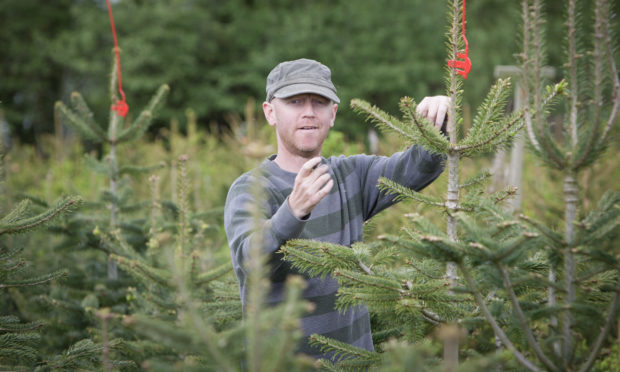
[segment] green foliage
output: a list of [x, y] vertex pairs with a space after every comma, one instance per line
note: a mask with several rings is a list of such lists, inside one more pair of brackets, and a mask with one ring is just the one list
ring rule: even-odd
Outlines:
[[[581, 233], [575, 245], [579, 246], [596, 247], [601, 253], [613, 249], [610, 245], [617, 240], [619, 231], [618, 226], [620, 223], [620, 195], [616, 192], [610, 190], [602, 196], [596, 208], [594, 209], [583, 219], [581, 227]], [[605, 262], [609, 264], [615, 263], [617, 259], [611, 259], [611, 256], [606, 258], [611, 260]], [[617, 262], [614, 266], [618, 267]]]
[[306, 272], [311, 276], [325, 276], [337, 269], [356, 267], [361, 264], [357, 262], [358, 258], [355, 253], [348, 247], [326, 242], [317, 243], [311, 240], [306, 240], [292, 239], [281, 249], [287, 259], [293, 260], [293, 266], [301, 270]]
[[[526, 126], [534, 144], [534, 149], [548, 163], [560, 168], [567, 167], [577, 152], [567, 153], [543, 119], [572, 84], [564, 82], [542, 89], [539, 65], [533, 68], [539, 75], [533, 79], [537, 86], [536, 101], [522, 111], [506, 116], [504, 110], [509, 91], [509, 81], [499, 80], [476, 113], [471, 128], [465, 132], [461, 118], [462, 83], [452, 70], [448, 80], [448, 90], [452, 104], [448, 129], [450, 142], [415, 114], [415, 101], [408, 99], [402, 101], [404, 117], [400, 120], [362, 100], [353, 100], [352, 106], [382, 128], [395, 132], [403, 140], [420, 144], [430, 151], [447, 155], [449, 165], [447, 199], [421, 195], [387, 180], [380, 180], [381, 187], [396, 196], [397, 200], [408, 199], [442, 209], [448, 216], [448, 233], [443, 233], [431, 222], [416, 215], [410, 227], [403, 227], [404, 236], [386, 235], [382, 239], [400, 248], [390, 268], [368, 267], [368, 259], [322, 247], [319, 242], [294, 242], [281, 249], [296, 267], [310, 274], [333, 274], [341, 283], [339, 305], [346, 307], [364, 302], [380, 316], [396, 316], [387, 309], [396, 309], [397, 316], [405, 313], [410, 316], [401, 318], [406, 325], [421, 315], [434, 324], [456, 317], [471, 330], [482, 327], [493, 334], [512, 355], [512, 362], [530, 370], [548, 369], [554, 371], [560, 362], [566, 369], [574, 363], [589, 368], [604, 341], [605, 334], [595, 334], [574, 319], [596, 318], [598, 327], [607, 332], [618, 306], [618, 269], [611, 244], [617, 240], [617, 193], [607, 193], [594, 211], [581, 222], [575, 221], [577, 239], [567, 241], [563, 235], [526, 216], [517, 219], [501, 209], [500, 203], [516, 191], [509, 188], [486, 196], [482, 189], [483, 174], [460, 184], [458, 163], [464, 158], [481, 155], [506, 146], [521, 128]], [[456, 264], [462, 277], [455, 278], [451, 293], [439, 291], [439, 271], [423, 272], [426, 276], [422, 282], [415, 274], [418, 270], [402, 270], [420, 257], [447, 264]], [[569, 263], [573, 254], [579, 257], [576, 263], [578, 276], [562, 284], [546, 277], [558, 268], [558, 257], [564, 254], [566, 263], [561, 275], [572, 278]], [[450, 32], [448, 46], [453, 56], [463, 45], [457, 36], [461, 2], [454, 1], [451, 16], [453, 26]], [[564, 354], [556, 355], [557, 330], [553, 324], [560, 317], [569, 331], [563, 333]], [[595, 28], [608, 31], [606, 2], [599, 1]], [[570, 345], [571, 332], [578, 332], [590, 349], [573, 351]], [[604, 130], [585, 130], [583, 139], [594, 152], [597, 141], [592, 139], [595, 132], [604, 137], [611, 126]], [[561, 299], [570, 309], [546, 303], [548, 290], [561, 291]], [[532, 27], [533, 39], [523, 38], [539, 47], [536, 27], [541, 24], [540, 19], [526, 23], [525, 28]], [[470, 367], [504, 362], [483, 357], [471, 359]], [[575, 137], [576, 130], [587, 126], [573, 124], [573, 145], [583, 140]], [[415, 312], [399, 310], [401, 304], [415, 308]], [[461, 301], [457, 306], [436, 306], [451, 301]], [[598, 40], [608, 40], [602, 31]], [[608, 53], [612, 71], [614, 58]], [[572, 360], [573, 352], [579, 352], [577, 359]], [[574, 203], [572, 194], [566, 200]], [[424, 298], [423, 293], [435, 294]], [[418, 333], [418, 340], [426, 336]], [[531, 8], [524, 6], [528, 15]]]
[[169, 87], [166, 85], [162, 85], [157, 91], [145, 108], [140, 114], [137, 119], [130, 124], [124, 129], [120, 131], [117, 139], [111, 138], [109, 140], [116, 140], [116, 142], [134, 141], [144, 135], [150, 125], [155, 114], [162, 104], [169, 91]]
[[[344, 359], [344, 361], [338, 362], [338, 366], [346, 368], [349, 367], [367, 367], [377, 362], [379, 358], [377, 354], [364, 349], [355, 347], [351, 345], [319, 335], [312, 335], [310, 339], [311, 344], [315, 346], [320, 346], [322, 352], [333, 351], [335, 359]], [[321, 360], [325, 364], [329, 364], [329, 361]]]
[[[379, 3], [375, 1], [318, 1], [295, 4], [283, 1], [265, 1], [191, 2], [180, 0], [158, 3], [130, 0], [112, 4], [122, 53], [123, 82], [130, 108], [144, 106], [161, 81], [169, 82], [174, 90], [156, 125], [162, 127], [187, 107], [194, 108], [203, 126], [215, 121], [222, 125], [229, 112], [243, 113], [241, 104], [250, 96], [262, 102], [266, 73], [280, 61], [306, 57], [320, 60], [332, 68], [341, 99], [345, 102], [356, 96], [370, 101], [390, 112], [398, 112], [398, 99], [406, 95], [416, 97], [437, 94], [441, 87], [441, 77], [446, 58], [443, 47], [444, 4], [440, 2], [401, 0]], [[80, 90], [90, 105], [95, 116], [100, 118], [109, 112], [108, 94], [98, 88], [107, 83], [108, 64], [113, 44], [106, 7], [95, 1], [58, 1], [43, 5], [34, 0], [5, 0], [0, 8], [2, 19], [0, 42], [6, 57], [0, 64], [1, 74], [4, 78], [0, 93], [6, 106], [7, 120], [14, 131], [28, 138], [54, 130], [48, 109], [57, 100], [59, 91], [68, 99], [73, 90]], [[475, 107], [482, 100], [491, 81], [494, 65], [511, 63], [516, 46], [512, 41], [520, 20], [513, 0], [484, 0], [470, 4], [468, 35], [474, 67], [465, 86], [468, 92], [466, 104]], [[354, 113], [342, 109], [336, 126], [351, 138], [360, 139], [365, 130]], [[565, 36], [561, 28], [563, 4], [553, 3], [549, 12], [553, 38], [559, 40]], [[550, 57], [555, 65], [560, 65], [563, 51], [560, 43], [550, 43]]]
[[[156, 298], [130, 277], [123, 274], [118, 285], [107, 281], [104, 257], [93, 247], [102, 245], [102, 235], [87, 234], [82, 225], [87, 222], [105, 226], [107, 215], [105, 209], [93, 209], [94, 201], [85, 202], [70, 218], [47, 226], [54, 231], [75, 231], [72, 240], [56, 241], [43, 229], [13, 237], [33, 239], [33, 243], [16, 255], [26, 257], [39, 273], [53, 267], [68, 267], [68, 278], [34, 301], [25, 301], [19, 312], [44, 315], [20, 319], [42, 319], [48, 323], [36, 348], [39, 358], [52, 359], [80, 340], [92, 337], [95, 344], [100, 343], [100, 321], [84, 309], [113, 308], [115, 313], [130, 315], [137, 329], [148, 331], [150, 323], [138, 323], [138, 318], [153, 321], [151, 316], [136, 314], [133, 309], [141, 309], [146, 313], [158, 313], [161, 323], [168, 326], [146, 334], [126, 330], [121, 318], [110, 321], [110, 340], [122, 336], [126, 341], [113, 350], [117, 360], [132, 360], [136, 365], [145, 361], [152, 369], [169, 370], [178, 362], [179, 367], [199, 369], [210, 363], [194, 356], [179, 360], [176, 351], [158, 341], [167, 335], [174, 335], [179, 329], [192, 328], [191, 323], [176, 323], [174, 296], [164, 302], [152, 304]], [[180, 206], [172, 202], [174, 190], [178, 201], [178, 188], [173, 188], [171, 163], [182, 153], [192, 154], [186, 163], [188, 204], [197, 213], [190, 213], [191, 237], [203, 230], [204, 250], [198, 257], [196, 281], [211, 272], [227, 271], [228, 249], [218, 216], [228, 185], [240, 173], [262, 159], [239, 151], [254, 142], [260, 148], [271, 140], [267, 133], [272, 129], [258, 124], [219, 143], [215, 137], [198, 128], [189, 120], [181, 125], [187, 135], [179, 133], [178, 126], [162, 132], [155, 142], [137, 141], [129, 148], [120, 146], [118, 153], [125, 162], [137, 165], [164, 162], [167, 166], [156, 171], [158, 182], [137, 179], [129, 184], [134, 190], [134, 199], [149, 201], [151, 207], [131, 212], [133, 219], [143, 221], [143, 232], [152, 246], [148, 255], [141, 244], [137, 246], [138, 257], [147, 262], [158, 262], [156, 268], [170, 270], [163, 248], [175, 246]], [[395, 267], [402, 266], [402, 277], [411, 280], [413, 294], [426, 283], [444, 285], [443, 264], [420, 257], [403, 261], [401, 247], [391, 243], [388, 235], [384, 241], [376, 242], [376, 235], [397, 234], [402, 226], [418, 227], [434, 235], [442, 234], [441, 221], [425, 204], [404, 201], [375, 217], [366, 228], [366, 243], [353, 247], [356, 256], [375, 273], [394, 279]], [[67, 156], [61, 160], [55, 158], [41, 159], [34, 156], [31, 146], [16, 146], [7, 158], [8, 187], [44, 196], [31, 198], [33, 207], [47, 205], [45, 199], [54, 198], [66, 189], [96, 199], [98, 189], [106, 187], [101, 177], [84, 168], [83, 149], [73, 141], [64, 145]], [[422, 365], [428, 362], [432, 371], [441, 360], [440, 343], [433, 339], [435, 324], [420, 312], [423, 297], [402, 302], [398, 312], [384, 306], [371, 306], [373, 331], [376, 347], [382, 357], [379, 370], [402, 370], [403, 358], [414, 355], [412, 351], [391, 351], [390, 338], [399, 338], [403, 347], [422, 347], [432, 341], [431, 351], [420, 354], [405, 365]], [[229, 273], [207, 284], [212, 302], [197, 299], [196, 310], [218, 333], [226, 329], [227, 348], [244, 338], [244, 330], [237, 328], [240, 314], [238, 287]], [[540, 224], [556, 221], [545, 208], [555, 195], [549, 193], [561, 185], [554, 175], [546, 172], [531, 161], [526, 169], [526, 184], [537, 191], [523, 195], [527, 208]], [[495, 354], [495, 341], [481, 314], [471, 307], [463, 307], [458, 317], [470, 333], [462, 348], [463, 365], [485, 353]], [[539, 250], [534, 259], [520, 261], [519, 271], [532, 273], [519, 278], [524, 300], [537, 302], [536, 291], [527, 288], [541, 288], [546, 285], [547, 264], [541, 260], [548, 254]], [[467, 193], [484, 186], [481, 170], [487, 166], [486, 159], [480, 158], [468, 164], [462, 184], [470, 184]], [[612, 176], [597, 179], [584, 193], [589, 198], [598, 198], [595, 191], [617, 187]], [[510, 307], [499, 300], [493, 301], [493, 312], [510, 325]], [[614, 157], [608, 157], [592, 174], [613, 174], [616, 170]], [[560, 310], [539, 308], [530, 312], [541, 320]], [[440, 179], [423, 194], [438, 196], [444, 181]], [[504, 368], [520, 369], [504, 355], [502, 361]], [[389, 137], [382, 140], [382, 148], [396, 147]], [[583, 277], [597, 273], [584, 267]], [[423, 293], [429, 303], [436, 293]], [[595, 299], [610, 293], [596, 290]], [[154, 209], [156, 223], [148, 225]], [[551, 229], [561, 238], [560, 226]], [[155, 293], [155, 281], [149, 280], [148, 284]], [[351, 287], [351, 299], [360, 290]], [[149, 236], [150, 226], [160, 226]], [[468, 292], [457, 288], [456, 292], [469, 296]], [[45, 180], [38, 176], [46, 172], [50, 175]], [[445, 313], [439, 309], [432, 309], [437, 315]], [[497, 286], [499, 277], [490, 282]], [[126, 251], [116, 242], [122, 254]], [[542, 237], [547, 236], [532, 226]], [[442, 300], [448, 308], [452, 303]], [[94, 365], [101, 366], [100, 357]], [[408, 290], [408, 284], [403, 283], [403, 289]]]
[[617, 370], [618, 366], [620, 366], [620, 358], [618, 353], [619, 347], [617, 343], [615, 343], [607, 350], [603, 353], [604, 357], [600, 360], [596, 362], [593, 368], [593, 371], [601, 372], [606, 371], [612, 371]]
[[21, 201], [16, 208], [3, 218], [0, 221], [0, 235], [5, 234], [23, 233], [48, 222], [58, 215], [69, 211], [81, 202], [81, 198], [77, 197], [68, 197], [63, 200], [61, 200], [53, 207], [37, 215], [31, 216], [29, 214], [29, 209], [31, 202], [28, 200]]
[[[118, 339], [112, 340], [105, 345], [96, 344], [91, 339], [84, 339], [71, 346], [63, 355], [59, 355], [47, 362], [40, 370], [87, 369], [97, 369], [101, 364], [101, 355], [104, 350], [109, 351], [119, 349], [122, 344], [122, 340]], [[113, 368], [134, 367], [133, 363], [126, 361], [111, 361], [106, 368]]]
[[[101, 192], [100, 201], [86, 203], [89, 207], [83, 214], [67, 220], [61, 232], [68, 238], [60, 244], [75, 251], [74, 275], [83, 275], [89, 279], [82, 288], [59, 287], [57, 293], [41, 297], [50, 302], [62, 302], [66, 307], [65, 314], [74, 310], [74, 319], [82, 321], [91, 336], [81, 342], [62, 336], [63, 342], [56, 349], [69, 348], [45, 362], [54, 368], [108, 368], [139, 365], [158, 370], [236, 370], [240, 368], [238, 361], [245, 358], [249, 364], [259, 363], [266, 370], [288, 370], [309, 368], [313, 363], [292, 354], [300, 334], [297, 317], [307, 308], [298, 300], [303, 284], [298, 280], [290, 285], [288, 299], [282, 306], [272, 309], [257, 307], [255, 312], [246, 311], [248, 322], [241, 324], [241, 305], [237, 286], [233, 278], [221, 223], [221, 206], [230, 181], [248, 166], [248, 157], [258, 155], [249, 151], [228, 172], [221, 172], [222, 166], [231, 167], [230, 149], [262, 142], [258, 124], [250, 120], [247, 135], [233, 133], [222, 145], [216, 138], [197, 132], [195, 114], [187, 111], [187, 137], [181, 135], [174, 121], [171, 132], [163, 132], [161, 143], [146, 144], [134, 138], [144, 132], [139, 119], [122, 127], [119, 118], [112, 112], [105, 139], [110, 152], [103, 162], [90, 155], [84, 158], [95, 173], [108, 177], [109, 185]], [[121, 269], [118, 276], [106, 278], [100, 255], [87, 254], [93, 248], [102, 252]], [[149, 118], [167, 91], [165, 86], [155, 96], [141, 117]], [[153, 171], [164, 173], [151, 175], [148, 183], [132, 181], [129, 176]], [[165, 165], [149, 168], [139, 165], [156, 154]], [[193, 186], [190, 176], [204, 183], [209, 189]], [[116, 145], [130, 140], [138, 146], [129, 149]], [[255, 347], [245, 348], [244, 339], [255, 340]], [[166, 181], [164, 191], [172, 200], [162, 197], [162, 181]], [[268, 345], [261, 341], [268, 335], [274, 341]], [[144, 197], [143, 201], [136, 200], [136, 190]], [[70, 112], [78, 117], [79, 106]], [[188, 161], [198, 156], [202, 161]], [[192, 207], [201, 210], [191, 214]], [[275, 359], [264, 355], [279, 355]], [[128, 165], [119, 166], [120, 160]]]
[[[68, 124], [74, 128], [84, 139], [89, 140], [95, 143], [106, 142], [115, 145], [123, 142], [135, 140], [143, 135], [151, 124], [155, 113], [162, 104], [169, 91], [168, 85], [162, 85], [141, 112], [136, 120], [129, 122], [124, 129], [122, 126], [118, 128], [117, 120], [120, 117], [111, 112], [110, 115], [110, 122], [106, 133], [102, 127], [95, 122], [93, 114], [79, 92], [72, 93], [72, 99], [73, 111], [61, 102], [57, 102], [55, 107], [60, 118], [65, 118]], [[113, 69], [112, 76], [112, 81], [116, 80], [116, 69]], [[116, 97], [116, 93], [112, 91], [112, 100]]]
[[381, 190], [390, 194], [394, 194], [397, 200], [411, 199], [424, 204], [435, 206], [443, 206], [443, 200], [437, 197], [428, 196], [416, 191], [409, 189], [386, 178], [380, 178], [378, 186]]
[[[19, 318], [11, 314], [14, 310], [10, 304], [19, 301], [20, 292], [14, 291], [18, 288], [30, 287], [43, 285], [60, 278], [67, 276], [67, 271], [63, 269], [43, 274], [25, 270], [27, 262], [18, 256], [25, 250], [23, 241], [15, 240], [14, 234], [30, 232], [37, 227], [56, 219], [62, 214], [67, 212], [80, 203], [81, 199], [76, 197], [69, 197], [58, 202], [54, 207], [39, 213], [32, 213], [32, 203], [27, 199], [22, 201], [0, 220], [0, 291], [0, 298], [5, 305], [0, 313], [0, 364], [3, 368], [24, 368], [33, 366], [39, 360], [40, 356], [36, 348], [41, 338], [38, 332], [43, 325], [40, 321], [22, 323]], [[4, 292], [8, 290], [14, 290], [7, 296]]]
[[[273, 131], [258, 118], [256, 101], [246, 97], [262, 97], [265, 73], [280, 60], [306, 56], [319, 59], [332, 67], [341, 98], [361, 97], [385, 108], [385, 112], [366, 104], [366, 114], [379, 112], [431, 147], [449, 150], [442, 136], [424, 138], [420, 133], [431, 133], [427, 121], [416, 119], [414, 100], [401, 101], [402, 122], [388, 114], [398, 110], [398, 96], [436, 94], [443, 56], [437, 31], [443, 4], [423, 2], [312, 2], [300, 5], [259, 1], [190, 4], [179, 0], [169, 4], [127, 1], [114, 4], [123, 55], [124, 81], [132, 111], [114, 138], [98, 119], [109, 113], [108, 91], [97, 88], [108, 73], [110, 39], [106, 13], [93, 2], [61, 2], [53, 5], [9, 0], [0, 4], [0, 15], [29, 14], [25, 17], [5, 17], [0, 40], [8, 58], [1, 63], [4, 78], [1, 90], [8, 120], [15, 129], [28, 112], [37, 130], [50, 123], [49, 110], [62, 82], [69, 91], [78, 86], [83, 93], [66, 97], [72, 105], [57, 108], [77, 133], [98, 143], [102, 137], [133, 141], [116, 149], [118, 164], [111, 167], [110, 158], [95, 151], [84, 157], [85, 148], [67, 138], [40, 137], [39, 149], [54, 155], [44, 158], [19, 143], [2, 160], [3, 189], [8, 193], [2, 204], [4, 234], [0, 239], [0, 286], [20, 284], [0, 291], [0, 349], [1, 369], [59, 369], [240, 370], [239, 360], [251, 361], [253, 370], [311, 370], [319, 367], [312, 361], [291, 354], [299, 334], [295, 317], [306, 309], [295, 300], [301, 288], [294, 282], [283, 307], [274, 309], [258, 306], [243, 326], [238, 288], [230, 272], [228, 250], [219, 214], [231, 180], [273, 152]], [[553, 343], [560, 338], [548, 321], [566, 311], [564, 305], [545, 306], [547, 287], [556, 288], [562, 301], [562, 283], [548, 280], [549, 267], [562, 269], [562, 250], [570, 246], [578, 257], [578, 300], [570, 305], [577, 317], [574, 331], [580, 338], [574, 360], [583, 363], [589, 348], [604, 331], [617, 289], [618, 192], [616, 183], [617, 160], [598, 151], [616, 144], [588, 148], [588, 140], [602, 133], [589, 123], [597, 122], [588, 84], [580, 84], [587, 120], [579, 127], [582, 139], [572, 159], [564, 154], [567, 142], [543, 119], [540, 138], [555, 139], [550, 156], [536, 159], [556, 165], [571, 159], [584, 165], [578, 177], [582, 199], [574, 243], [565, 243], [559, 172], [542, 170], [530, 154], [526, 155], [525, 214], [516, 218], [495, 206], [511, 194], [510, 188], [484, 198], [486, 158], [464, 161], [458, 214], [442, 207], [445, 176], [422, 195], [382, 179], [382, 187], [404, 201], [366, 225], [366, 241], [349, 248], [296, 241], [286, 248], [302, 270], [319, 274], [336, 273], [341, 285], [340, 308], [366, 302], [371, 310], [376, 353], [363, 353], [349, 346], [316, 339], [324, 348], [352, 357], [335, 366], [323, 361], [323, 369], [437, 370], [442, 368], [439, 324], [458, 318], [468, 334], [461, 348], [459, 370], [524, 369], [511, 352], [496, 353], [495, 330], [488, 325], [484, 307], [519, 351], [535, 358], [517, 311], [520, 307], [545, 353], [552, 354]], [[462, 86], [468, 93], [462, 109], [483, 98], [493, 65], [507, 61], [516, 18], [507, 11], [512, 1], [468, 2], [468, 32], [474, 69]], [[508, 143], [520, 120], [502, 115], [501, 99], [509, 87], [497, 82], [470, 125], [467, 114], [455, 122], [464, 128], [460, 137], [464, 155], [478, 155]], [[337, 131], [329, 135], [323, 155], [358, 153], [362, 148], [348, 140], [367, 129], [341, 107]], [[163, 79], [175, 87], [167, 106], [134, 115]], [[476, 284], [470, 287], [461, 281], [449, 292], [443, 265], [448, 260], [458, 261]], [[613, 335], [601, 340], [602, 357], [594, 363], [594, 370], [610, 370], [617, 359]], [[205, 132], [201, 125], [230, 111], [240, 111], [240, 102], [246, 102], [244, 117], [226, 116], [230, 133]], [[534, 116], [548, 112], [568, 89], [563, 85], [546, 92], [541, 84], [541, 100], [551, 103], [529, 111]], [[80, 210], [42, 223], [67, 205], [66, 193], [83, 195]], [[143, 139], [154, 110], [159, 111], [171, 127], [152, 132], [153, 142]], [[459, 219], [459, 242], [450, 242], [442, 227], [446, 212]], [[106, 260], [110, 255], [121, 267], [118, 280], [108, 280]], [[549, 19], [551, 41], [565, 34], [554, 17]], [[402, 145], [387, 135], [381, 145], [389, 152]], [[119, 218], [113, 229], [108, 208], [116, 204]], [[19, 192], [37, 193], [26, 198], [31, 202], [13, 202]], [[562, 13], [555, 2], [546, 5], [551, 17]], [[44, 227], [28, 233], [11, 234], [36, 224]], [[173, 117], [189, 106], [183, 124]], [[548, 52], [550, 62], [559, 65], [558, 52]], [[109, 180], [118, 180], [116, 193], [110, 191]], [[488, 129], [503, 130], [501, 141]], [[505, 283], [502, 267], [507, 268], [510, 289]], [[374, 53], [389, 46], [392, 54]], [[608, 139], [617, 133], [617, 124], [610, 129]], [[42, 87], [53, 87], [51, 99]], [[62, 284], [50, 279], [66, 275]], [[472, 306], [477, 291], [482, 301]], [[141, 175], [155, 173], [148, 182]]]
[[[52, 230], [62, 235], [56, 242], [62, 249], [71, 251], [70, 259], [63, 262], [73, 268], [67, 285], [54, 287], [50, 293], [38, 295], [38, 309], [49, 324], [49, 332], [54, 341], [46, 343], [45, 347], [67, 350], [43, 361], [44, 368], [55, 369], [84, 368], [88, 369], [120, 367], [134, 364], [123, 357], [123, 340], [128, 336], [127, 331], [117, 327], [107, 328], [110, 319], [98, 312], [99, 308], [110, 308], [117, 312], [126, 312], [128, 308], [125, 297], [128, 278], [118, 276], [114, 261], [107, 262], [107, 270], [103, 270], [102, 257], [91, 251], [94, 247], [107, 255], [119, 254], [137, 257], [139, 248], [144, 242], [143, 221], [129, 217], [150, 204], [136, 201], [126, 174], [143, 173], [149, 169], [132, 165], [119, 166], [117, 144], [134, 139], [145, 131], [151, 123], [153, 114], [161, 104], [169, 89], [165, 84], [159, 90], [136, 121], [126, 121], [111, 110], [108, 127], [104, 128], [95, 122], [94, 115], [78, 92], [72, 95], [72, 110], [59, 101], [56, 105], [57, 118], [66, 120], [80, 134], [92, 142], [105, 143], [110, 152], [103, 162], [90, 155], [84, 158], [90, 169], [101, 175], [107, 176], [109, 186], [101, 192], [99, 201], [87, 203], [81, 213], [70, 216]], [[2, 231], [11, 232], [34, 225], [36, 220], [45, 221], [77, 202], [69, 199], [45, 212], [25, 219], [8, 218]], [[49, 279], [48, 277], [31, 278], [30, 283]], [[116, 70], [113, 70], [111, 81], [116, 82]], [[115, 99], [116, 93], [112, 91], [111, 98]], [[40, 355], [48, 356], [45, 350]]]
[[[502, 120], [505, 116], [503, 112], [509, 94], [510, 79], [502, 80], [500, 79], [491, 89], [488, 94], [473, 120], [472, 127], [463, 140], [462, 144], [465, 146], [474, 146], [478, 143], [490, 143], [492, 138], [496, 136], [498, 131], [503, 127]], [[516, 117], [511, 117], [512, 121], [516, 121]], [[484, 145], [478, 145], [478, 147], [484, 147]]]
[[68, 108], [61, 102], [57, 102], [56, 107], [55, 106], [58, 115], [62, 115], [67, 118], [76, 130], [86, 139], [92, 141], [96, 143], [104, 141], [105, 135], [102, 130], [91, 122], [86, 120], [82, 119]]
[[[305, 303], [299, 301], [303, 285], [302, 278], [290, 278], [286, 298], [282, 306], [272, 307], [250, 300], [245, 309], [245, 321], [241, 322], [241, 304], [228, 257], [213, 257], [215, 247], [205, 244], [207, 235], [220, 232], [206, 230], [208, 220], [201, 220], [198, 214], [189, 213], [185, 201], [188, 191], [188, 183], [185, 178], [187, 161], [183, 158], [180, 163], [179, 198], [179, 214], [173, 222], [174, 227], [165, 228], [173, 234], [172, 238], [163, 240], [158, 236], [169, 223], [162, 215], [154, 219], [155, 224], [147, 226], [151, 238], [144, 253], [126, 252], [112, 256], [128, 274], [136, 279], [136, 287], [130, 291], [131, 315], [124, 317], [123, 324], [134, 332], [132, 338], [140, 341], [130, 342], [134, 350], [131, 354], [136, 363], [149, 366], [156, 370], [239, 370], [244, 364], [260, 370], [296, 370], [309, 368], [313, 363], [293, 354], [296, 343], [301, 335], [298, 322], [299, 315], [307, 310]], [[263, 269], [259, 266], [250, 269], [258, 271], [251, 276], [250, 299], [264, 296]], [[270, 343], [262, 342], [269, 336]], [[212, 260], [203, 260], [210, 255]], [[251, 261], [261, 263], [262, 259]]]
[[50, 118], [50, 108], [56, 99], [60, 85], [59, 73], [63, 67], [54, 62], [53, 54], [60, 50], [50, 47], [62, 30], [66, 29], [71, 20], [70, 8], [75, 4], [70, 0], [61, 0], [56, 2], [43, 4], [37, 1], [10, 1], [0, 4], [0, 43], [4, 57], [0, 63], [0, 74], [3, 78], [0, 93], [3, 113], [13, 132], [20, 136], [32, 138], [33, 134], [37, 136], [46, 130], [50, 130], [53, 122]]
[[406, 97], [401, 100], [401, 109], [404, 116], [403, 121], [398, 120], [380, 109], [361, 100], [355, 99], [351, 101], [351, 105], [355, 111], [362, 113], [367, 115], [368, 119], [374, 122], [382, 129], [394, 131], [405, 138], [412, 143], [418, 144], [435, 153], [445, 153], [449, 145], [445, 138], [434, 129], [434, 125], [416, 112], [416, 102]]
[[321, 153], [322, 157], [338, 156], [343, 155], [347, 156], [357, 154], [363, 151], [363, 146], [351, 142], [346, 140], [346, 136], [342, 132], [337, 130], [331, 129], [328, 136], [324, 142]]
[[2, 352], [0, 352], [0, 367], [5, 368], [33, 365], [37, 361], [38, 357], [36, 346], [40, 338], [39, 334], [33, 331], [39, 330], [42, 326], [41, 322], [21, 323], [18, 317], [12, 316], [2, 316], [0, 319], [0, 344]]

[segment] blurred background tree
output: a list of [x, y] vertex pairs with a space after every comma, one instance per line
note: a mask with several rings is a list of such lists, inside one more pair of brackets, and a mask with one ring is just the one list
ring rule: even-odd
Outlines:
[[[445, 60], [443, 43], [446, 24], [443, 3], [414, 0], [305, 1], [263, 0], [196, 1], [180, 0], [157, 1], [123, 0], [114, 3], [120, 47], [123, 51], [125, 86], [130, 106], [144, 106], [160, 81], [170, 82], [171, 92], [167, 106], [154, 128], [161, 127], [177, 114], [190, 107], [196, 111], [199, 125], [215, 131], [227, 126], [225, 118], [228, 113], [242, 113], [247, 99], [254, 99], [258, 108], [264, 97], [264, 81], [268, 71], [280, 61], [303, 57], [316, 58], [331, 67], [342, 102], [338, 125], [348, 138], [360, 139], [368, 128], [346, 106], [353, 97], [371, 101], [391, 112], [397, 112], [396, 102], [403, 96], [419, 97], [441, 93]], [[113, 45], [105, 3], [101, 0], [62, 0], [44, 3], [34, 0], [4, 0], [0, 6], [0, 77], [0, 96], [7, 121], [14, 134], [28, 142], [36, 141], [40, 134], [55, 131], [50, 108], [57, 99], [68, 100], [70, 92], [78, 90], [92, 106], [95, 116], [107, 115], [108, 101], [100, 87], [108, 81], [108, 63]], [[479, 0], [471, 4], [468, 13], [471, 56], [474, 66], [464, 88], [468, 93], [464, 98], [466, 106], [478, 106], [492, 81], [493, 67], [498, 64], [511, 64], [518, 49], [515, 33], [519, 25], [519, 9], [514, 2], [507, 0]], [[563, 2], [552, 2], [548, 10], [549, 40], [562, 40], [561, 15], [564, 10]], [[561, 43], [549, 43], [549, 63], [558, 65], [562, 56]]]

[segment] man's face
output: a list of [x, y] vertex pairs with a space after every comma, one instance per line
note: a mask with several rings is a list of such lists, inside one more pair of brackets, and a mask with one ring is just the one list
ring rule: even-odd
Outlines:
[[262, 104], [268, 123], [276, 128], [279, 154], [286, 152], [287, 154], [309, 158], [320, 155], [322, 145], [330, 129], [334, 124], [335, 117], [338, 106], [327, 98], [314, 94], [302, 94], [282, 99], [275, 98], [271, 101]]

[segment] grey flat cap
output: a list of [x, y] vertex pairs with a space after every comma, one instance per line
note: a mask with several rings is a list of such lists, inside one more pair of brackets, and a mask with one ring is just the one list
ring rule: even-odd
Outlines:
[[308, 59], [298, 59], [298, 60], [282, 62], [275, 67], [269, 74], [267, 78], [266, 91], [267, 95], [266, 99], [268, 102], [275, 98], [285, 98], [300, 94], [309, 93], [317, 94], [328, 98], [336, 103], [340, 103], [335, 87], [331, 80], [331, 72], [328, 67], [316, 61]]

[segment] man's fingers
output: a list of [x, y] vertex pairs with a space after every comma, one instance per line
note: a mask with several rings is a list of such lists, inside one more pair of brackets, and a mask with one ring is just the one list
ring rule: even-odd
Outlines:
[[420, 103], [417, 107], [416, 112], [420, 115], [425, 117], [434, 123], [435, 127], [441, 129], [448, 110], [450, 101], [448, 97], [444, 96], [435, 96], [431, 97], [425, 97]]
[[428, 112], [428, 97], [426, 97], [417, 105], [416, 112], [420, 115], [426, 117]]
[[331, 180], [331, 175], [328, 173], [322, 175], [315, 181], [315, 185], [318, 186], [318, 189], [322, 188], [325, 185]]
[[[300, 170], [295, 180], [294, 190], [293, 191], [300, 195], [307, 195], [304, 197], [311, 197], [319, 191], [328, 181], [331, 177], [329, 171], [329, 167], [325, 164], [319, 165], [316, 168], [304, 171], [304, 173]], [[310, 162], [305, 163], [303, 167], [309, 166], [314, 164]]]
[[[329, 168], [327, 165], [321, 165], [313, 169], [311, 167], [309, 173], [304, 177], [300, 169], [300, 171], [295, 180], [294, 188], [289, 197], [289, 205], [293, 214], [299, 218], [306, 215], [311, 212], [316, 205], [330, 192], [334, 184], [333, 180], [328, 172]], [[310, 167], [313, 163], [309, 161], [301, 167]], [[315, 166], [319, 164], [316, 162]]]
[[438, 107], [437, 105], [430, 105], [429, 107], [427, 116], [426, 116], [429, 120], [430, 121], [434, 123], [436, 122]]
[[[331, 176], [329, 173], [325, 173], [315, 178], [317, 179], [311, 180], [307, 179], [307, 182], [303, 182], [306, 184], [300, 187], [302, 192], [306, 194], [308, 198], [314, 199], [316, 195], [320, 194], [321, 189], [331, 180]], [[317, 204], [322, 197], [316, 199]]]
[[320, 199], [321, 199], [327, 195], [331, 190], [334, 184], [333, 178], [332, 180], [331, 177], [319, 191], [318, 194], [320, 194]]
[[308, 173], [303, 174], [300, 172], [296, 178], [296, 182], [300, 185], [306, 184], [309, 188], [313, 183], [315, 183], [318, 178], [325, 174], [329, 172], [329, 167], [323, 163], [322, 165], [318, 165]]
[[445, 120], [448, 109], [448, 105], [441, 105], [438, 110], [437, 115], [435, 122], [435, 126], [440, 130], [441, 130], [444, 120]]
[[299, 173], [302, 177], [304, 177], [308, 176], [321, 161], [321, 157], [316, 157], [309, 160], [305, 163], [302, 166]]

